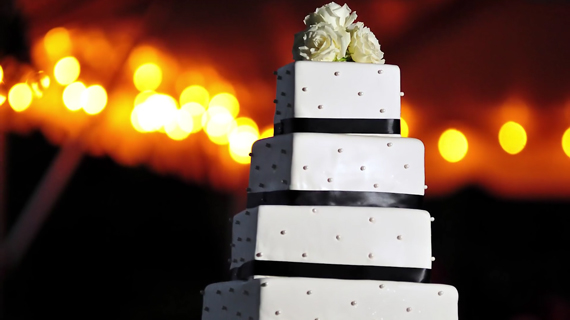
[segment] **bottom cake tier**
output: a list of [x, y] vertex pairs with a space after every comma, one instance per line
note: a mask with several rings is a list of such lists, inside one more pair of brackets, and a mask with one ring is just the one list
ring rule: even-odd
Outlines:
[[366, 320], [399, 320], [404, 319], [427, 320], [458, 320], [458, 292], [454, 287], [447, 285], [404, 282], [359, 280], [348, 280], [305, 278], [282, 278], [260, 278], [247, 281], [234, 281], [211, 284], [205, 289], [202, 320], [220, 320], [224, 319], [257, 320], [277, 319], [284, 320], [347, 320], [351, 319]]

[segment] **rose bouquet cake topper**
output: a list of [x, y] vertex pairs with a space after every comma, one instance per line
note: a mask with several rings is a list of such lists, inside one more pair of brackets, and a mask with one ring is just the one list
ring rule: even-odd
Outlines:
[[351, 61], [363, 63], [370, 63], [383, 64], [385, 61], [378, 41], [374, 34], [361, 22], [355, 22], [357, 15], [345, 3], [342, 7], [336, 3], [332, 2], [314, 10], [316, 11], [310, 14], [305, 17], [304, 22], [307, 27], [305, 30], [296, 34], [293, 49], [293, 58], [297, 61], [307, 60], [312, 61]]

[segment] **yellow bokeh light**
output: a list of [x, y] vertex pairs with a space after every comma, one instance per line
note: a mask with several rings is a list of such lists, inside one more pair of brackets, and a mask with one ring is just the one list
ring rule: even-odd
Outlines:
[[30, 86], [35, 96], [35, 97], [40, 98], [43, 96], [44, 91], [48, 88], [49, 88], [51, 81], [49, 76], [42, 71], [38, 71], [37, 73], [31, 75], [27, 81], [27, 82]]
[[562, 139], [562, 146], [563, 150], [568, 157], [570, 157], [570, 128], [568, 128], [564, 133]]
[[136, 106], [146, 101], [147, 98], [155, 94], [156, 94], [156, 92], [151, 90], [147, 90], [147, 91], [140, 92], [135, 98], [134, 102], [134, 106]]
[[3, 78], [4, 74], [3, 68], [4, 67], [0, 66], [0, 82], [3, 82]]
[[459, 161], [463, 159], [467, 153], [468, 149], [468, 142], [464, 134], [459, 131], [455, 129], [447, 129], [440, 137], [438, 143], [438, 148], [441, 155], [446, 161], [454, 163]]
[[159, 55], [159, 51], [153, 47], [147, 45], [143, 45], [135, 48], [131, 53], [128, 59], [128, 63], [131, 69], [131, 70], [135, 70], [141, 65], [145, 63], [153, 62], [157, 62]]
[[93, 115], [100, 113], [104, 109], [107, 104], [107, 95], [106, 91], [102, 86], [98, 85], [94, 85], [86, 88], [83, 92], [81, 96], [81, 105], [86, 113]]
[[229, 93], [225, 92], [216, 95], [210, 100], [208, 108], [217, 107], [222, 107], [227, 109], [234, 118], [238, 115], [240, 108], [239, 102], [235, 96]]
[[409, 135], [409, 128], [407, 123], [402, 117], [400, 120], [401, 132], [401, 136], [404, 137], [408, 137]]
[[8, 94], [8, 101], [13, 110], [19, 112], [26, 110], [30, 105], [32, 101], [32, 91], [30, 87], [25, 83], [16, 83], [10, 90]]
[[144, 102], [136, 106], [135, 107], [131, 116], [131, 121], [133, 125], [138, 131], [149, 132], [160, 130], [172, 125], [173, 122], [176, 122], [177, 110], [178, 110], [176, 100], [170, 96], [165, 94], [157, 94], [155, 93], [147, 98]]
[[57, 27], [48, 31], [44, 37], [43, 42], [46, 51], [51, 58], [55, 58], [63, 56], [68, 54], [71, 50], [71, 41], [69, 33], [65, 28], [61, 27]]
[[133, 76], [133, 81], [135, 86], [139, 91], [154, 90], [158, 88], [162, 81], [162, 71], [159, 66], [153, 63], [146, 63], [137, 68]]
[[196, 102], [190, 102], [183, 105], [182, 104], [181, 110], [184, 110], [190, 114], [192, 118], [192, 129], [191, 133], [199, 132], [203, 128], [202, 123], [202, 119], [205, 112], [205, 107], [200, 104]]
[[[259, 134], [257, 126], [253, 120], [246, 118], [240, 118], [238, 122], [238, 126], [230, 133], [228, 138], [229, 142], [229, 147], [230, 155], [234, 161], [242, 164], [246, 164], [250, 162], [249, 154], [251, 150], [253, 143], [259, 138]], [[250, 123], [253, 122], [253, 125]]]
[[180, 105], [184, 105], [191, 102], [195, 102], [198, 103], [204, 107], [207, 107], [209, 103], [209, 92], [203, 87], [198, 85], [194, 85], [188, 87], [184, 89], [180, 95], [180, 100], [179, 98]]
[[523, 127], [519, 124], [513, 121], [509, 121], [504, 124], [500, 129], [498, 137], [501, 146], [507, 153], [512, 154], [516, 154], [523, 150], [526, 144], [527, 140], [527, 136], [525, 131]]
[[270, 138], [268, 137], [273, 137], [274, 133], [274, 126], [269, 126], [271, 127], [266, 128], [261, 134], [259, 139]]
[[69, 85], [64, 89], [62, 98], [65, 106], [71, 111], [76, 111], [82, 109], [82, 96], [86, 88], [86, 86], [81, 82], [74, 82]]
[[77, 80], [80, 74], [80, 65], [78, 61], [75, 57], [69, 56], [61, 59], [57, 62], [54, 68], [54, 75], [55, 79], [59, 84], [63, 85], [67, 85], [72, 83]]
[[[229, 142], [228, 137], [229, 133], [236, 127], [236, 121], [232, 116], [227, 109], [220, 107], [209, 109], [204, 115], [209, 117], [209, 119], [204, 127], [205, 127], [205, 131], [212, 142], [216, 144], [223, 145], [227, 144]], [[215, 110], [215, 112], [211, 111]]]
[[177, 110], [176, 121], [180, 129], [189, 134], [193, 132], [194, 126], [194, 120], [190, 111], [185, 108], [182, 108]]
[[180, 126], [178, 121], [175, 121], [170, 123], [165, 126], [165, 131], [168, 137], [172, 139], [172, 140], [179, 141], [184, 139], [188, 137], [190, 133], [189, 131], [185, 130]]
[[7, 100], [7, 96], [6, 87], [4, 83], [0, 82], [0, 105], [1, 105]]

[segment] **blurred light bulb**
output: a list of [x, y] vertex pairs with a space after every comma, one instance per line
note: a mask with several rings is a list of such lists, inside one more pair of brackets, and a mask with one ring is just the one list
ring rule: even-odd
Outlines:
[[153, 63], [147, 63], [138, 67], [135, 72], [133, 76], [133, 81], [135, 86], [139, 91], [154, 90], [158, 88], [162, 81], [162, 71], [159, 66]]
[[2, 82], [0, 82], [0, 105], [2, 105], [7, 99], [7, 92], [6, 85]]
[[105, 107], [107, 103], [107, 95], [106, 91], [102, 86], [98, 85], [93, 85], [86, 88], [81, 95], [80, 99], [82, 107], [87, 114], [94, 115], [100, 113]]
[[438, 148], [442, 157], [449, 162], [453, 163], [459, 161], [463, 159], [467, 153], [468, 149], [468, 143], [467, 139], [463, 133], [455, 129], [447, 129], [440, 137], [438, 143]]
[[62, 85], [66, 85], [70, 84], [75, 81], [76, 81], [80, 74], [80, 65], [78, 61], [75, 57], [69, 56], [61, 59], [57, 62], [54, 68], [54, 75], [55, 79], [58, 83]]
[[31, 104], [32, 100], [32, 91], [28, 84], [24, 83], [16, 83], [10, 90], [8, 94], [8, 100], [10, 105], [14, 111], [19, 112], [26, 110]]
[[216, 107], [223, 107], [227, 109], [234, 118], [238, 115], [240, 108], [239, 102], [235, 96], [229, 93], [225, 92], [226, 93], [221, 93], [216, 95], [210, 100], [209, 104], [209, 108]]
[[209, 93], [204, 87], [197, 85], [193, 85], [184, 89], [180, 95], [180, 100], [179, 98], [180, 105], [184, 105], [188, 103], [193, 102], [197, 103], [203, 106], [204, 108], [208, 106], [209, 100]]
[[3, 82], [4, 71], [2, 66], [0, 64], [0, 83]]
[[53, 59], [69, 54], [71, 50], [71, 41], [69, 33], [65, 28], [61, 27], [57, 27], [48, 31], [44, 37], [43, 42], [45, 48], [48, 55]]
[[81, 82], [75, 82], [70, 84], [64, 89], [62, 98], [64, 103], [68, 110], [72, 111], [76, 111], [82, 109], [82, 96], [85, 90], [86, 90], [86, 86]]
[[401, 137], [408, 137], [409, 135], [409, 128], [407, 123], [402, 117], [400, 120], [401, 133]]
[[190, 114], [192, 118], [192, 129], [191, 133], [195, 133], [200, 131], [203, 127], [202, 123], [202, 119], [205, 112], [205, 107], [200, 104], [196, 102], [190, 102], [183, 105], [182, 104], [181, 110], [184, 110]]
[[273, 137], [274, 133], [274, 126], [272, 125], [269, 127], [265, 128], [261, 134], [259, 139], [270, 138], [268, 137]]
[[50, 81], [51, 83], [49, 76], [42, 71], [38, 71], [30, 75], [27, 81], [26, 81], [29, 85], [32, 90], [33, 94], [34, 92], [35, 97], [40, 98], [42, 97], [45, 90], [50, 87]]

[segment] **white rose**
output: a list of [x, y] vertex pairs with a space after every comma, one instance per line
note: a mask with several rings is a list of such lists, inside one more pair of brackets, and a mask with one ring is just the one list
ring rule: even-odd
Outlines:
[[363, 22], [359, 22], [347, 27], [351, 35], [351, 40], [348, 49], [350, 56], [354, 62], [383, 64], [386, 62], [383, 58], [384, 54], [380, 49], [380, 44], [375, 36], [368, 27], [364, 27]]
[[345, 57], [350, 39], [350, 34], [343, 30], [336, 30], [329, 24], [321, 22], [315, 25], [311, 25], [304, 31], [296, 34], [293, 49], [293, 58], [297, 61], [301, 60], [324, 61], [334, 61]]
[[323, 22], [327, 23], [333, 26], [333, 28], [345, 30], [348, 26], [354, 22], [357, 16], [355, 11], [351, 13], [351, 9], [345, 4], [341, 6], [336, 3], [332, 2], [315, 10], [315, 12], [306, 16], [304, 21], [307, 26], [314, 25]]

